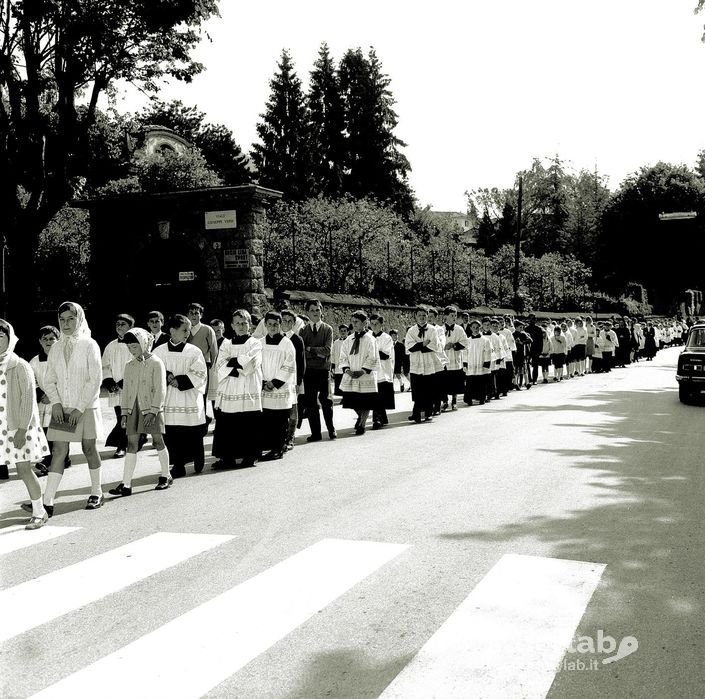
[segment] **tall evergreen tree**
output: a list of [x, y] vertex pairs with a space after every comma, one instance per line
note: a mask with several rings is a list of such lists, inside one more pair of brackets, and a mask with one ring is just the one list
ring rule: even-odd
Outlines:
[[360, 48], [347, 51], [340, 63], [339, 70], [340, 91], [342, 96], [347, 137], [345, 185], [346, 190], [355, 196], [371, 196], [388, 203], [403, 215], [410, 215], [414, 207], [414, 196], [408, 182], [408, 173], [411, 168], [407, 157], [399, 150], [407, 145], [394, 134], [399, 119], [393, 108], [395, 101], [389, 88], [391, 81], [383, 71], [381, 63], [374, 50], [370, 50], [366, 58]]
[[328, 45], [324, 43], [320, 46], [318, 58], [310, 75], [310, 86], [307, 100], [309, 117], [311, 171], [314, 193], [336, 196], [343, 192], [344, 144], [344, 126], [343, 109], [338, 80], [333, 60], [330, 55]]
[[310, 164], [308, 156], [308, 138], [306, 106], [301, 82], [295, 72], [294, 65], [288, 52], [284, 49], [278, 67], [278, 71], [270, 82], [271, 94], [266, 106], [266, 110], [256, 128], [261, 142], [253, 146], [252, 157], [258, 172], [260, 184], [283, 191], [286, 198], [293, 199], [301, 199], [310, 194]]

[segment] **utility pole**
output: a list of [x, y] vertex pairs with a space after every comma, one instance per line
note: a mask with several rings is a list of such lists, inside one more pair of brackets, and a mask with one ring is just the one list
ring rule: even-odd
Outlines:
[[518, 305], [517, 304], [519, 289], [520, 249], [521, 239], [522, 213], [523, 187], [523, 176], [519, 175], [518, 192], [517, 219], [516, 227], [515, 250], [513, 285], [514, 306]]
[[292, 227], [292, 258], [293, 280], [293, 288], [297, 290], [297, 278], [296, 255], [296, 236], [295, 229], [296, 228]]
[[334, 291], [333, 284], [334, 275], [333, 252], [333, 241], [332, 228], [329, 232], [329, 264], [330, 276], [329, 281], [330, 291]]

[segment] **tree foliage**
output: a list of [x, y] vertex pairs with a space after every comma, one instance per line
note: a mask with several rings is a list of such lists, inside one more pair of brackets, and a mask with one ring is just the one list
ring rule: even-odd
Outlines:
[[252, 157], [258, 172], [260, 184], [283, 191], [287, 198], [298, 199], [306, 197], [310, 191], [310, 178], [307, 116], [304, 96], [301, 81], [297, 75], [289, 53], [284, 49], [278, 64], [278, 71], [270, 81], [270, 96], [266, 106], [266, 110], [256, 128], [261, 142], [253, 146]]
[[283, 52], [275, 75], [270, 84], [270, 97], [257, 128], [260, 142], [254, 145], [252, 155], [261, 184], [282, 190], [287, 199], [302, 200], [310, 196], [350, 195], [355, 198], [370, 198], [387, 204], [407, 219], [413, 215], [415, 198], [408, 182], [410, 163], [401, 150], [406, 144], [395, 135], [398, 120], [390, 87], [391, 82], [373, 48], [365, 55], [359, 48], [348, 50], [335, 68], [327, 46], [323, 43], [310, 78], [310, 86], [306, 97], [287, 50]]
[[122, 2], [115, 0], [9, 0], [0, 4], [0, 205], [4, 213], [2, 224], [17, 275], [10, 280], [17, 305], [33, 305], [34, 290], [26, 270], [31, 268], [40, 231], [82, 184], [90, 151], [89, 133], [95, 122], [98, 99], [120, 79], [135, 83], [148, 92], [156, 90], [161, 78], [168, 76], [188, 81], [203, 68], [189, 56], [199, 39], [199, 27], [217, 11], [216, 0], [160, 0], [153, 2]]
[[224, 185], [236, 185], [249, 182], [253, 176], [248, 165], [248, 160], [237, 143], [232, 133], [226, 126], [219, 124], [212, 124], [206, 121], [206, 115], [194, 106], [186, 106], [179, 100], [164, 102], [156, 100], [136, 116], [136, 120], [143, 125], [160, 125], [168, 128], [197, 147], [205, 159], [210, 169], [214, 171]]

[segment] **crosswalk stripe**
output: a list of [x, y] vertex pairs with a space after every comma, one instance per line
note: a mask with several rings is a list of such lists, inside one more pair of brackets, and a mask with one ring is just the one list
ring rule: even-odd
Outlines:
[[[160, 532], [13, 587], [0, 591], [0, 642], [66, 614], [232, 539], [229, 535], [184, 534]], [[47, 590], [59, 590], [60, 594], [47, 594]]]
[[65, 527], [45, 526], [40, 529], [31, 531], [25, 530], [25, 524], [8, 527], [0, 535], [0, 556], [9, 553], [46, 541], [56, 538], [80, 529], [80, 527]]
[[505, 699], [509, 697], [543, 698], [549, 690], [558, 667], [605, 567], [601, 564], [518, 555], [504, 555], [385, 690], [379, 699], [442, 697], [446, 699], [475, 697]]
[[[383, 543], [327, 539], [319, 542], [181, 616], [119, 650], [78, 671], [35, 695], [44, 698], [88, 696], [99, 686], [101, 699], [135, 696], [172, 699], [200, 697], [227, 678], [367, 576], [405, 550], [408, 546]], [[106, 677], [119, 678], [114, 682], [104, 682]]]

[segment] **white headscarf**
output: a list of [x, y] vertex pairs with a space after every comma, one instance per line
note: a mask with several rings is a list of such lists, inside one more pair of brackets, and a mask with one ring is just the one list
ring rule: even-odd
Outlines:
[[4, 320], [0, 319], [7, 328], [0, 326], [0, 331], [5, 331], [8, 335], [8, 345], [6, 351], [0, 355], [0, 373], [4, 374], [12, 354], [19, 338], [15, 334], [14, 329], [10, 323]]
[[148, 355], [150, 354], [154, 341], [154, 337], [151, 332], [139, 327], [132, 327], [125, 335], [132, 334], [138, 342], [142, 350], [143, 354]]
[[[5, 352], [0, 355], [0, 376], [3, 380], [0, 386], [0, 422], [0, 432], [8, 433], [7, 401], [8, 403], [7, 390], [8, 386], [5, 378], [9, 362], [13, 356], [13, 350], [17, 343], [18, 339], [11, 324], [3, 320], [4, 325], [0, 327], [0, 331], [4, 331], [8, 336], [8, 346]], [[5, 461], [0, 461], [0, 463], [8, 463]]]
[[60, 308], [68, 303], [75, 311], [77, 316], [76, 328], [73, 334], [69, 335], [65, 333], [61, 327], [61, 323], [59, 318], [60, 337], [57, 344], [61, 346], [61, 350], [67, 362], [68, 362], [75, 346], [80, 339], [91, 338], [91, 332], [85, 318], [85, 313], [83, 309], [78, 303], [72, 302], [64, 302], [58, 307]]

